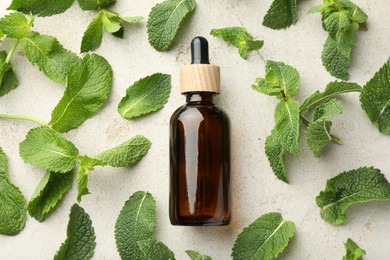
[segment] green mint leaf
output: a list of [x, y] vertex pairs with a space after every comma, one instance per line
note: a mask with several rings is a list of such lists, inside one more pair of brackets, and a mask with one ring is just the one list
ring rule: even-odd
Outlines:
[[20, 46], [28, 59], [33, 64], [37, 66], [47, 77], [56, 82], [65, 82], [70, 70], [80, 62], [80, 58], [75, 54], [67, 50], [59, 43], [57, 39], [51, 36], [47, 35], [42, 35], [36, 32], [30, 32], [27, 36], [20, 41]]
[[171, 76], [166, 74], [159, 73], [155, 73], [155, 74], [142, 78], [137, 81], [131, 86], [126, 90], [126, 95], [120, 102], [118, 106], [118, 112], [125, 118], [129, 119], [133, 119], [156, 111], [162, 108], [167, 102], [170, 94], [171, 86]]
[[120, 17], [120, 19], [121, 21], [129, 24], [133, 24], [137, 23], [145, 18], [141, 16], [132, 16], [130, 17]]
[[25, 140], [20, 143], [19, 152], [24, 161], [31, 164], [45, 169], [49, 171], [64, 173], [71, 171], [76, 166], [76, 159], [79, 153], [76, 147], [69, 141], [64, 138], [57, 132], [47, 126], [41, 126], [30, 130], [27, 135]]
[[379, 126], [379, 132], [386, 134], [390, 134], [390, 57], [386, 63], [382, 66], [378, 72], [376, 72], [372, 79], [369, 80], [364, 87], [362, 92], [360, 96], [360, 100], [362, 108], [364, 109], [370, 120]]
[[345, 244], [346, 254], [347, 255], [343, 256], [343, 260], [362, 260], [364, 255], [366, 254], [365, 250], [361, 249], [352, 239], [348, 238]]
[[247, 59], [248, 54], [253, 51], [261, 49], [263, 47], [264, 41], [260, 40], [253, 40], [253, 36], [249, 34], [246, 28], [242, 27], [226, 27], [228, 28], [214, 29], [211, 30], [210, 34], [214, 36], [220, 37], [226, 42], [233, 45], [238, 48], [238, 52], [243, 59]]
[[328, 32], [334, 37], [339, 31], [344, 29], [350, 26], [349, 13], [348, 11], [339, 11], [341, 12], [336, 12], [332, 13], [327, 17], [323, 20], [324, 29]]
[[15, 235], [19, 233], [24, 227], [26, 222], [26, 203], [25, 199], [19, 189], [9, 181], [7, 172], [8, 164], [6, 155], [0, 146], [0, 221], [0, 234], [7, 235]]
[[332, 82], [328, 83], [324, 91], [322, 92], [317, 91], [304, 101], [300, 108], [301, 113], [312, 107], [312, 106], [320, 104], [320, 103], [330, 99], [340, 94], [354, 92], [358, 92], [362, 91], [362, 89], [358, 84], [349, 82], [344, 82], [334, 81], [336, 82]]
[[274, 0], [269, 9], [264, 17], [262, 24], [267, 27], [274, 29], [283, 29], [288, 27], [296, 23], [298, 19], [297, 6], [297, 0]]
[[49, 16], [62, 13], [66, 11], [73, 4], [74, 0], [13, 0], [7, 10], [17, 10], [27, 14], [31, 13], [38, 16]]
[[137, 135], [129, 140], [115, 147], [105, 151], [92, 157], [108, 165], [115, 167], [123, 167], [132, 166], [139, 162], [142, 158], [147, 152], [151, 145], [151, 143], [148, 139], [141, 135]]
[[368, 18], [367, 14], [355, 4], [348, 0], [339, 0], [338, 2], [340, 3], [345, 10], [349, 11], [351, 17], [351, 21], [354, 22], [358, 23], [362, 23], [366, 22]]
[[188, 255], [191, 260], [212, 260], [210, 256], [204, 255], [202, 255], [198, 252], [193, 250], [187, 250], [185, 251], [187, 255]]
[[114, 33], [118, 31], [122, 28], [122, 26], [120, 22], [120, 18], [118, 14], [113, 12], [105, 11], [107, 10], [102, 10], [102, 20], [104, 31], [111, 33]]
[[331, 5], [328, 3], [323, 4], [319, 5], [309, 8], [308, 13], [311, 14], [312, 14], [325, 11], [325, 9], [329, 7]]
[[62, 199], [65, 193], [71, 188], [73, 181], [74, 176], [73, 172], [63, 173], [59, 173], [47, 171], [38, 185], [27, 206], [27, 210], [32, 217], [39, 221], [43, 221], [48, 215], [58, 204]]
[[336, 99], [331, 99], [318, 106], [313, 112], [313, 121], [326, 120], [331, 118], [342, 113], [343, 111], [343, 106], [342, 102]]
[[93, 51], [99, 47], [102, 41], [103, 31], [103, 16], [102, 12], [98, 12], [94, 17], [84, 33], [81, 44], [81, 50], [80, 48], [81, 53], [89, 51]]
[[4, 34], [0, 28], [0, 41], [4, 36]]
[[78, 156], [78, 160], [80, 165], [77, 174], [78, 192], [77, 199], [79, 203], [81, 201], [81, 197], [90, 193], [88, 189], [88, 177], [89, 173], [93, 170], [95, 166], [101, 166], [105, 165], [102, 161], [92, 158], [85, 156]]
[[112, 70], [110, 64], [102, 57], [96, 54], [92, 54], [84, 57], [82, 62], [69, 73], [67, 80], [67, 86], [63, 96], [53, 111], [51, 120], [49, 124], [52, 128], [60, 132], [66, 132], [72, 129], [76, 128], [102, 108], [110, 95], [112, 82]]
[[348, 28], [338, 32], [335, 40], [329, 35], [326, 41], [322, 53], [322, 61], [325, 68], [331, 75], [337, 78], [347, 80], [349, 76], [347, 69], [350, 64], [350, 54], [352, 50], [354, 43], [354, 31], [350, 28]]
[[287, 246], [290, 239], [294, 236], [295, 230], [295, 225], [293, 222], [283, 219], [280, 213], [276, 213], [272, 212], [272, 213], [265, 214], [257, 219], [242, 231], [238, 236], [235, 242], [232, 253], [233, 260], [245, 259], [255, 259], [270, 260], [276, 258]]
[[77, 0], [79, 5], [82, 10], [97, 10], [104, 6], [109, 5], [113, 3], [115, 3], [116, 0]]
[[278, 179], [288, 183], [288, 180], [286, 167], [285, 160], [285, 154], [286, 150], [284, 149], [282, 144], [278, 137], [275, 128], [271, 133], [266, 139], [265, 144], [265, 152], [268, 159], [271, 167], [275, 175]]
[[147, 30], [149, 42], [155, 49], [159, 51], [163, 51], [167, 50], [171, 46], [174, 39], [179, 29], [182, 22], [188, 14], [194, 11], [196, 4], [195, 0], [165, 0], [164, 2], [156, 4], [152, 9], [149, 15], [147, 26]]
[[175, 260], [175, 258], [174, 254], [166, 245], [161, 242], [154, 239], [150, 239], [146, 240], [138, 241], [137, 243], [139, 247], [143, 254], [143, 259], [164, 260]]
[[5, 95], [9, 92], [14, 89], [18, 86], [18, 82], [13, 66], [6, 62], [7, 53], [4, 51], [0, 51], [0, 97]]
[[278, 98], [282, 98], [282, 94], [281, 93], [282, 89], [277, 85], [275, 85], [267, 81], [266, 79], [262, 78], [257, 78], [256, 81], [256, 83], [252, 85], [252, 89], [253, 89], [263, 94], [271, 96], [277, 96]]
[[127, 260], [140, 260], [145, 259], [141, 250], [138, 244], [139, 241], [153, 239], [156, 220], [156, 205], [154, 199], [150, 193], [142, 191], [138, 191], [131, 196], [128, 201], [126, 201], [117, 219], [115, 227], [115, 238], [118, 251], [122, 259]]
[[377, 200], [390, 200], [390, 184], [385, 177], [379, 170], [372, 167], [365, 167], [357, 169], [344, 172], [330, 179], [326, 183], [326, 187], [316, 198], [317, 205], [321, 208], [321, 217], [329, 223], [338, 225], [343, 224], [346, 220], [345, 212], [350, 205]]
[[297, 155], [299, 154], [299, 145], [298, 141], [299, 137], [299, 126], [300, 120], [299, 107], [299, 103], [294, 100], [289, 100], [287, 101], [281, 100], [277, 106], [275, 110], [274, 116], [276, 133], [280, 142], [285, 149], [292, 154]]
[[92, 226], [92, 222], [88, 214], [78, 204], [74, 204], [71, 209], [70, 216], [67, 229], [67, 239], [62, 244], [54, 258], [54, 260], [69, 260], [90, 259], [92, 256], [96, 245], [95, 238], [96, 240], [94, 229]]
[[266, 80], [271, 83], [277, 88], [281, 89], [286, 97], [291, 97], [296, 96], [299, 90], [300, 86], [300, 79], [299, 74], [297, 70], [291, 66], [283, 63], [284, 62], [279, 62], [267, 60], [266, 65]]
[[0, 19], [0, 28], [3, 33], [9, 37], [13, 38], [20, 39], [26, 36], [28, 33], [30, 29], [30, 25], [28, 21], [22, 13], [16, 12], [9, 14]]
[[313, 122], [311, 122], [307, 128], [306, 137], [307, 142], [309, 147], [313, 152], [316, 157], [319, 157], [322, 150], [332, 139], [330, 133], [330, 131], [332, 124], [328, 119], [332, 117], [342, 113], [343, 109], [343, 106], [341, 101], [334, 99], [332, 99], [324, 103], [323, 103], [316, 108], [313, 113]]

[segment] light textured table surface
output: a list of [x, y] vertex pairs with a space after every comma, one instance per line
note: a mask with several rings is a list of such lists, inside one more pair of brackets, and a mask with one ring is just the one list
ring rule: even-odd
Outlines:
[[[390, 202], [374, 202], [351, 207], [347, 212], [348, 220], [344, 226], [334, 226], [322, 220], [315, 199], [327, 179], [343, 171], [369, 165], [381, 169], [390, 180], [390, 137], [381, 134], [371, 123], [360, 106], [357, 94], [346, 94], [341, 98], [345, 106], [343, 114], [334, 120], [334, 133], [343, 139], [344, 145], [330, 144], [319, 158], [315, 158], [302, 137], [300, 141], [301, 154], [299, 158], [288, 156], [287, 161], [290, 181], [289, 185], [275, 179], [264, 152], [264, 141], [274, 125], [273, 114], [277, 100], [254, 92], [250, 87], [257, 77], [264, 76], [265, 60], [280, 60], [297, 68], [301, 77], [301, 90], [297, 98], [302, 101], [317, 89], [324, 89], [327, 83], [334, 80], [324, 69], [321, 62], [321, 53], [327, 34], [322, 28], [320, 16], [306, 14], [309, 7], [320, 4], [321, 0], [303, 1], [299, 4], [299, 21], [287, 30], [274, 31], [260, 24], [272, 0], [198, 0], [196, 10], [190, 21], [181, 30], [172, 49], [167, 52], [157, 52], [148, 44], [145, 19], [138, 25], [126, 26], [123, 40], [104, 33], [102, 45], [96, 52], [108, 60], [114, 71], [113, 91], [107, 105], [97, 114], [77, 129], [65, 134], [79, 149], [82, 154], [92, 154], [120, 143], [137, 134], [146, 135], [153, 143], [149, 152], [135, 168], [97, 168], [91, 173], [89, 187], [92, 194], [84, 197], [81, 205], [90, 215], [96, 232], [97, 244], [93, 259], [118, 259], [114, 236], [115, 221], [124, 203], [134, 191], [143, 190], [151, 192], [157, 201], [157, 237], [173, 250], [178, 259], [187, 259], [184, 250], [195, 249], [216, 259], [229, 259], [235, 238], [242, 229], [264, 213], [276, 211], [296, 223], [296, 235], [279, 259], [341, 259], [344, 254], [344, 243], [349, 236], [366, 250], [368, 260], [385, 260], [390, 258]], [[221, 66], [222, 92], [215, 102], [228, 112], [232, 125], [233, 220], [229, 227], [177, 227], [170, 225], [168, 216], [169, 168], [168, 127], [169, 119], [174, 110], [186, 101], [179, 93], [179, 65], [189, 63], [189, 45], [192, 38], [201, 34], [209, 39], [211, 62]], [[15, 237], [0, 236], [0, 259], [51, 259], [65, 238], [69, 211], [76, 198], [76, 182], [59, 207], [42, 224], [29, 217], [25, 229]], [[352, 54], [352, 64], [349, 69], [351, 81], [364, 85], [385, 62], [390, 55], [390, 4], [388, 0], [354, 0], [369, 15], [368, 31], [356, 33], [356, 44]], [[19, 49], [11, 59], [21, 83], [18, 88], [0, 99], [0, 113], [29, 115], [48, 121], [52, 110], [62, 96], [65, 86], [52, 82], [27, 61]], [[127, 87], [140, 78], [156, 72], [172, 74], [172, 91], [167, 105], [160, 111], [144, 118], [131, 121], [123, 119], [117, 111], [117, 106]], [[20, 121], [0, 120], [0, 145], [8, 155], [10, 180], [19, 187], [26, 198], [30, 198], [44, 171], [23, 162], [18, 153], [18, 146], [30, 128], [35, 127], [33, 123]], [[36, 17], [34, 30], [57, 37], [64, 47], [78, 53], [83, 33], [95, 12], [84, 12], [75, 4], [63, 14], [45, 18]], [[259, 52], [250, 54], [248, 60], [241, 59], [235, 48], [209, 35], [211, 29], [229, 26], [244, 26], [257, 38], [265, 40], [265, 45]], [[111, 9], [123, 15], [141, 15], [146, 17], [156, 1], [119, 0]], [[0, 3], [0, 16], [4, 15], [11, 0], [5, 0]], [[12, 41], [6, 40], [0, 44], [0, 49], [9, 49]]]

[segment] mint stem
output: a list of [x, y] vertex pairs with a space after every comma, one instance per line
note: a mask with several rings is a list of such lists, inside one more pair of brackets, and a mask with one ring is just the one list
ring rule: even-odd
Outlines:
[[20, 40], [18, 39], [17, 39], [11, 48], [6, 58], [5, 63], [9, 64], [10, 62], [10, 60], [15, 50], [18, 45]]
[[38, 119], [36, 119], [32, 117], [26, 116], [10, 115], [4, 114], [0, 114], [0, 118], [11, 119], [19, 120], [23, 120], [30, 121], [36, 123], [40, 125], [47, 125], [47, 123]]
[[[331, 134], [330, 133], [331, 141], [332, 141], [338, 144], [343, 144], [342, 140], [336, 136], [335, 136]], [[301, 118], [302, 123], [307, 127], [308, 127], [310, 123], [307, 119], [302, 116], [300, 116]]]

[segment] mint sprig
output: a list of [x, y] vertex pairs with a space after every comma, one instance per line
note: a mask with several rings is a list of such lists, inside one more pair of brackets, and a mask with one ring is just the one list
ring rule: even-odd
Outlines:
[[[300, 86], [300, 80], [298, 71], [294, 68], [281, 62], [267, 61], [265, 78], [258, 78], [252, 88], [257, 91], [266, 95], [275, 96], [279, 101], [274, 112], [275, 126], [270, 135], [266, 138], [265, 145], [265, 152], [270, 163], [272, 169], [277, 178], [288, 183], [288, 179], [285, 158], [286, 152], [298, 156], [300, 152], [299, 142], [300, 130], [300, 125], [302, 124], [307, 127], [306, 138], [308, 145], [313, 152], [315, 156], [319, 156], [324, 147], [332, 141], [336, 143], [341, 143], [340, 139], [330, 133], [331, 123], [330, 119], [334, 116], [342, 112], [342, 103], [337, 100], [331, 100], [338, 94], [361, 91], [361, 87], [355, 83], [341, 82], [333, 82], [329, 83], [323, 92], [316, 91], [300, 105], [294, 98], [298, 93]], [[313, 121], [306, 120], [305, 115], [308, 109], [313, 109]]]
[[103, 9], [96, 14], [84, 33], [81, 44], [80, 52], [92, 51], [96, 49], [100, 46], [102, 41], [103, 31], [110, 33], [123, 39], [123, 26], [126, 24], [134, 24], [142, 20], [144, 18], [140, 16], [126, 17], [122, 17], [117, 13]]
[[253, 36], [243, 27], [225, 27], [227, 28], [213, 29], [211, 30], [210, 34], [214, 36], [220, 37], [226, 42], [233, 45], [238, 48], [238, 52], [243, 59], [247, 59], [248, 54], [253, 51], [261, 49], [264, 45], [264, 41], [260, 40], [253, 40]]
[[349, 76], [347, 68], [350, 64], [350, 56], [355, 40], [355, 32], [359, 30], [367, 20], [368, 16], [355, 4], [348, 0], [324, 0], [324, 4], [314, 7], [309, 10], [309, 13], [315, 13], [320, 12], [322, 15], [322, 22], [324, 30], [328, 32], [329, 34], [324, 46], [322, 53], [322, 61], [325, 68], [331, 75], [341, 79], [347, 80]]

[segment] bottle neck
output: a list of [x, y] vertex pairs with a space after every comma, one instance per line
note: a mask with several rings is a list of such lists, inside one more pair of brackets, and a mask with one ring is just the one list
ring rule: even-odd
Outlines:
[[186, 96], [186, 100], [187, 104], [210, 105], [213, 105], [213, 96], [216, 94], [212, 92], [190, 92], [185, 94]]

